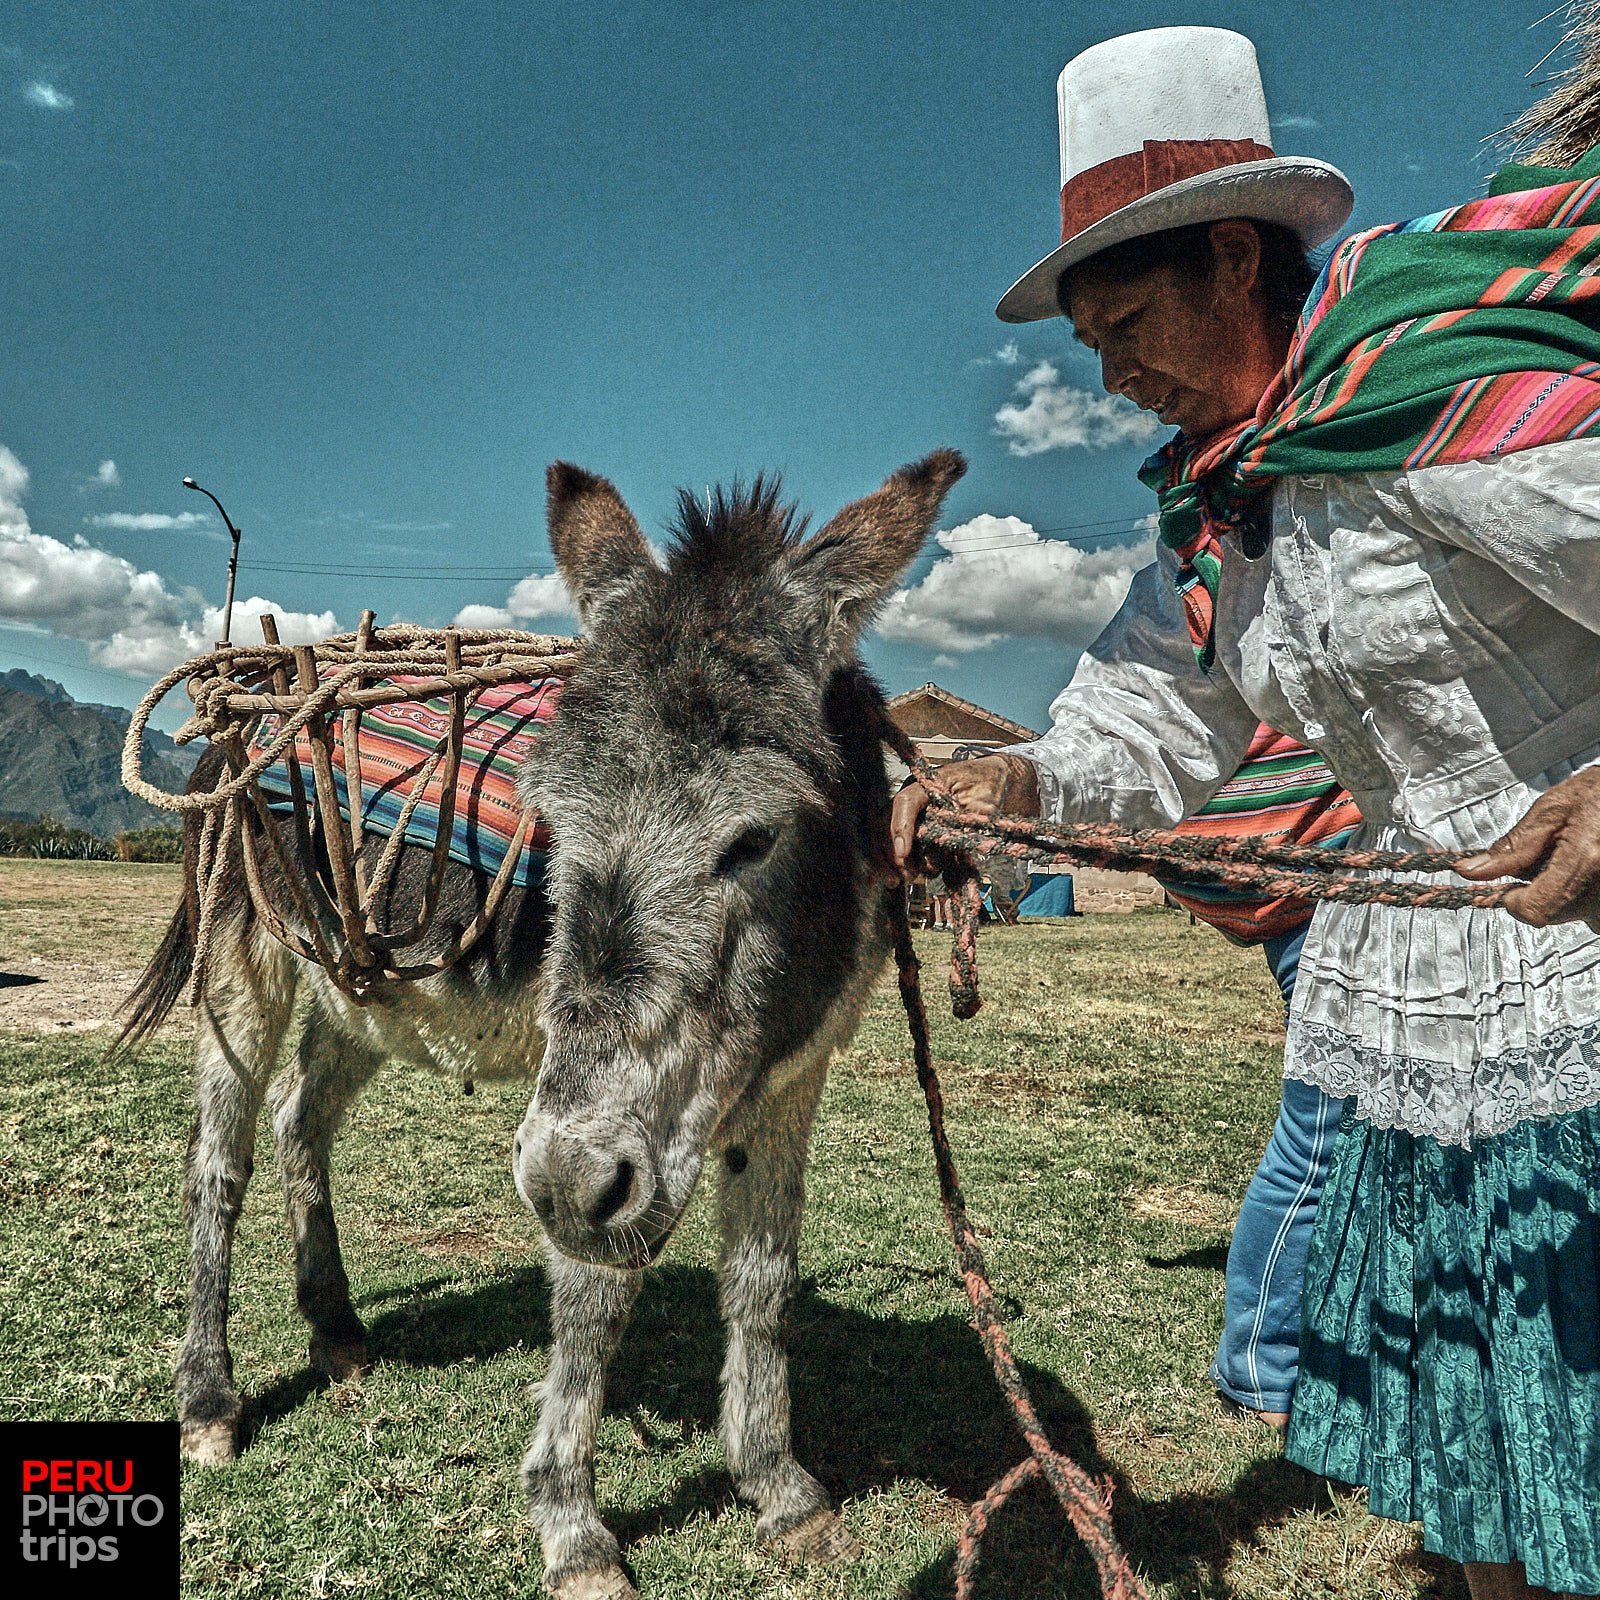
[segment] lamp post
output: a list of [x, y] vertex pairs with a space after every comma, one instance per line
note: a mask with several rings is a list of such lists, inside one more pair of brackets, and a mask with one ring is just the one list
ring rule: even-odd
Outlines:
[[185, 488], [203, 493], [215, 504], [230, 533], [232, 546], [229, 564], [221, 643], [225, 645], [230, 642], [231, 621], [241, 537], [241, 530], [233, 524], [221, 502], [212, 492], [200, 485], [191, 477], [185, 476], [181, 482]]

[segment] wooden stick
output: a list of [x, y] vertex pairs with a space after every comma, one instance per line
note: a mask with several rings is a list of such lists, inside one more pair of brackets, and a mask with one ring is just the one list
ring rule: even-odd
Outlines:
[[401, 981], [433, 975], [445, 971], [468, 954], [491, 925], [509, 888], [516, 866], [533, 826], [533, 817], [525, 812], [506, 854], [478, 912], [443, 953], [423, 963], [405, 966], [391, 965], [384, 970], [384, 977]]
[[[510, 682], [565, 675], [561, 670], [571, 665], [570, 658], [559, 657], [507, 662], [497, 666], [467, 666], [452, 679], [440, 675], [403, 685], [341, 690], [333, 704], [339, 710], [352, 706], [364, 709], [399, 702], [430, 698], [459, 689], [475, 689]], [[262, 713], [292, 713], [300, 709], [304, 698], [296, 692], [276, 693], [242, 693], [223, 696], [219, 705], [232, 715], [243, 716]]]
[[[371, 952], [366, 943], [364, 920], [350, 855], [349, 838], [341, 820], [326, 719], [320, 713], [310, 719], [306, 729], [309, 740], [322, 835], [328, 856], [338, 912], [346, 940], [345, 959], [360, 967], [371, 966]], [[298, 689], [306, 696], [319, 687], [314, 650], [309, 645], [294, 648]]]
[[[364, 789], [359, 748], [360, 708], [348, 707], [341, 712], [341, 729], [348, 804], [350, 849], [358, 896], [358, 904], [365, 906], [364, 875], [361, 858], [364, 827]], [[357, 654], [369, 654], [375, 613], [366, 609], [361, 615], [357, 639]], [[363, 913], [363, 929], [370, 929], [370, 911]]]
[[[274, 828], [271, 834], [279, 863], [291, 883], [311, 935], [321, 948], [326, 942], [328, 929], [339, 921], [337, 910], [329, 898], [316, 862], [309, 803], [296, 749], [291, 745], [284, 758], [289, 782], [296, 841], [309, 903], [303, 902], [298, 890], [301, 882], [300, 876], [293, 872], [287, 851]], [[272, 680], [276, 693], [297, 705], [299, 697], [291, 695], [287, 669], [280, 656], [272, 668]], [[280, 648], [275, 615], [263, 612], [260, 625], [267, 644]], [[262, 795], [257, 802], [258, 813], [267, 807]], [[333, 967], [331, 957], [322, 963], [332, 975]], [[250, 786], [259, 792], [259, 783]]]
[[[467, 703], [471, 697], [464, 688], [453, 693], [445, 753], [441, 774], [435, 839], [421, 908], [413, 924], [403, 935], [392, 935], [385, 945], [390, 951], [425, 941], [435, 918], [452, 842], [457, 783], [459, 776]], [[445, 646], [448, 670], [459, 671], [459, 637], [453, 628], [446, 632]]]

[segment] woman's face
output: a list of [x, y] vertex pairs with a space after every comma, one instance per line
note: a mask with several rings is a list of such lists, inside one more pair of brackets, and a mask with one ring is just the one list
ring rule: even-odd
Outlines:
[[1071, 283], [1071, 315], [1077, 338], [1100, 356], [1103, 387], [1128, 398], [1196, 441], [1253, 415], [1260, 399], [1282, 364], [1284, 339], [1274, 336], [1260, 296], [1249, 292], [1254, 273], [1240, 293], [1237, 275], [1224, 266], [1210, 278], [1197, 278], [1168, 263], [1132, 279], [1119, 279], [1081, 268]]

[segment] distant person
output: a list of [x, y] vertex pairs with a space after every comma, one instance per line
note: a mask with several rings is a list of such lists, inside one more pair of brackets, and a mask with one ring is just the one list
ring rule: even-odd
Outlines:
[[1030, 885], [1030, 876], [1026, 861], [1016, 857], [996, 854], [988, 861], [985, 871], [995, 916], [1002, 924], [1016, 925], [1019, 919], [1018, 908]]

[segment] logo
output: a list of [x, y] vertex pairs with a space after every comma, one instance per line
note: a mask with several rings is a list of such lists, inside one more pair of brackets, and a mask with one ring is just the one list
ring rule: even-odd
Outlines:
[[138, 1593], [160, 1599], [178, 1594], [178, 1427], [176, 1423], [82, 1422], [0, 1424], [0, 1464], [3, 1468], [7, 1551], [0, 1570], [12, 1578], [6, 1592], [26, 1596], [49, 1594], [53, 1600]]

